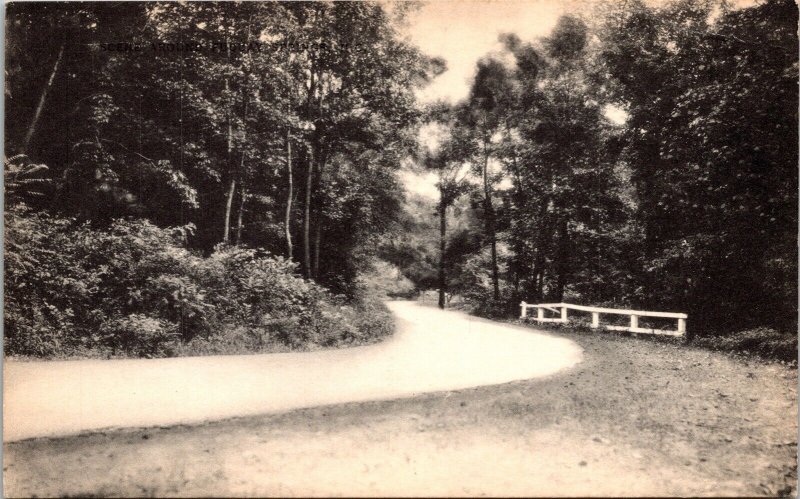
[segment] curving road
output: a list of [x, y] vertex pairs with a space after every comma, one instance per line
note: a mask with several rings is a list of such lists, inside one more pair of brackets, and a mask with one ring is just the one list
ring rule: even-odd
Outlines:
[[580, 362], [582, 352], [575, 342], [450, 311], [421, 306], [413, 302], [389, 302], [389, 306], [397, 318], [397, 332], [391, 339], [379, 344], [357, 348], [300, 353], [134, 360], [95, 360], [4, 363], [4, 442], [34, 437], [56, 436], [114, 427], [152, 426], [203, 421], [338, 403], [401, 398], [423, 393], [503, 383], [549, 375]]

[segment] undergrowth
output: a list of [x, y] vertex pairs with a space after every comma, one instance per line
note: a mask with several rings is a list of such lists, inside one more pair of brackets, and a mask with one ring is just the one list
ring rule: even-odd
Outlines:
[[392, 334], [392, 317], [384, 305], [370, 294], [356, 290], [351, 297], [336, 295], [315, 283], [297, 276], [296, 263], [252, 249], [220, 246], [208, 257], [187, 250], [183, 244], [192, 227], [160, 228], [145, 220], [118, 220], [103, 230], [69, 219], [59, 218], [15, 207], [6, 211], [4, 354], [21, 358], [156, 357], [303, 350], [366, 344]]

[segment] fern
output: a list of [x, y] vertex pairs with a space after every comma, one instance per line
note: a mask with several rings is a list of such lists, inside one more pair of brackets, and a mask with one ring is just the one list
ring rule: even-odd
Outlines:
[[15, 203], [28, 198], [42, 197], [46, 194], [43, 191], [52, 184], [52, 179], [41, 177], [41, 174], [49, 170], [46, 165], [33, 163], [25, 154], [18, 154], [4, 160], [4, 176], [5, 196], [9, 203]]

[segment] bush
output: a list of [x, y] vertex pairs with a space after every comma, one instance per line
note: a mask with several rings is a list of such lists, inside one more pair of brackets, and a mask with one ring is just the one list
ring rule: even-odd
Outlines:
[[362, 274], [358, 280], [358, 287], [363, 291], [367, 291], [375, 295], [396, 299], [410, 299], [415, 298], [418, 292], [414, 285], [401, 271], [397, 266], [381, 260], [371, 262], [369, 271]]
[[178, 336], [177, 325], [163, 319], [159, 319], [140, 314], [133, 314], [128, 316], [116, 319], [102, 326], [103, 339], [114, 353], [120, 351], [142, 357], [159, 357], [168, 356], [176, 349]]
[[357, 331], [359, 331], [359, 339], [361, 343], [372, 343], [392, 334], [394, 330], [394, 320], [392, 315], [386, 306], [376, 295], [366, 294], [363, 290], [359, 290], [355, 303], [355, 322]]
[[754, 354], [767, 358], [790, 362], [796, 362], [798, 357], [798, 339], [796, 334], [792, 332], [781, 332], [770, 328], [760, 327], [753, 329], [742, 331], [726, 336], [712, 336], [698, 337], [693, 340], [694, 344], [717, 350], [730, 351]]
[[6, 211], [5, 328], [5, 354], [38, 357], [96, 356], [102, 354], [122, 356], [159, 357], [177, 355], [254, 352], [304, 349], [368, 343], [391, 333], [391, 317], [383, 305], [365, 293], [350, 301], [296, 275], [296, 263], [249, 249], [219, 247], [207, 259], [183, 249], [183, 242], [193, 227], [159, 228], [144, 220], [116, 220], [107, 230], [95, 230], [72, 219], [61, 219], [19, 207]]
[[60, 219], [29, 211], [25, 206], [8, 207], [5, 216], [4, 327], [6, 352], [31, 356], [49, 356], [71, 349], [82, 341], [78, 326], [87, 316], [98, 291], [99, 277], [86, 263], [77, 257], [91, 233], [86, 226], [77, 224], [72, 219]]
[[517, 316], [519, 311], [519, 300], [513, 294], [513, 290], [503, 278], [506, 273], [506, 264], [502, 257], [498, 262], [501, 279], [499, 283], [500, 293], [499, 299], [494, 299], [494, 290], [490, 272], [491, 262], [488, 250], [485, 249], [479, 253], [473, 254], [463, 263], [459, 277], [450, 288], [462, 297], [469, 310], [476, 315], [488, 318], [503, 318]]
[[226, 327], [216, 334], [205, 337], [196, 337], [189, 341], [178, 346], [177, 355], [204, 355], [241, 354], [265, 352], [279, 352], [365, 345], [381, 340], [393, 332], [393, 319], [387, 308], [381, 303], [355, 303], [339, 307], [322, 301], [320, 315], [307, 317], [304, 322], [297, 318], [263, 316], [260, 325]]
[[5, 304], [5, 350], [7, 354], [41, 357], [69, 356], [76, 352], [107, 348], [127, 354], [145, 356], [167, 356], [177, 334], [211, 324], [214, 312], [194, 283], [184, 274], [197, 258], [178, 246], [187, 229], [160, 229], [145, 221], [116, 221], [107, 231], [97, 231], [72, 219], [64, 219], [30, 211], [21, 205], [6, 211]]
[[477, 299], [473, 296], [467, 299], [468, 302], [471, 308], [471, 312], [476, 315], [482, 317], [495, 319], [509, 317], [509, 301], [504, 299], [496, 300], [492, 299], [491, 294], [481, 299]]

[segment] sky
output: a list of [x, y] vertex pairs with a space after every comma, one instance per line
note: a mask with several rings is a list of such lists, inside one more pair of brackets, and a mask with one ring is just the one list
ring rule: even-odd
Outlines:
[[424, 102], [440, 99], [454, 102], [466, 97], [469, 89], [469, 81], [473, 74], [478, 60], [492, 51], [498, 51], [502, 48], [498, 41], [498, 36], [503, 33], [515, 33], [525, 41], [548, 34], [555, 25], [559, 16], [567, 11], [573, 3], [544, 0], [431, 0], [410, 18], [409, 34], [411, 39], [426, 55], [443, 57], [447, 62], [448, 70], [420, 92], [419, 99]]

